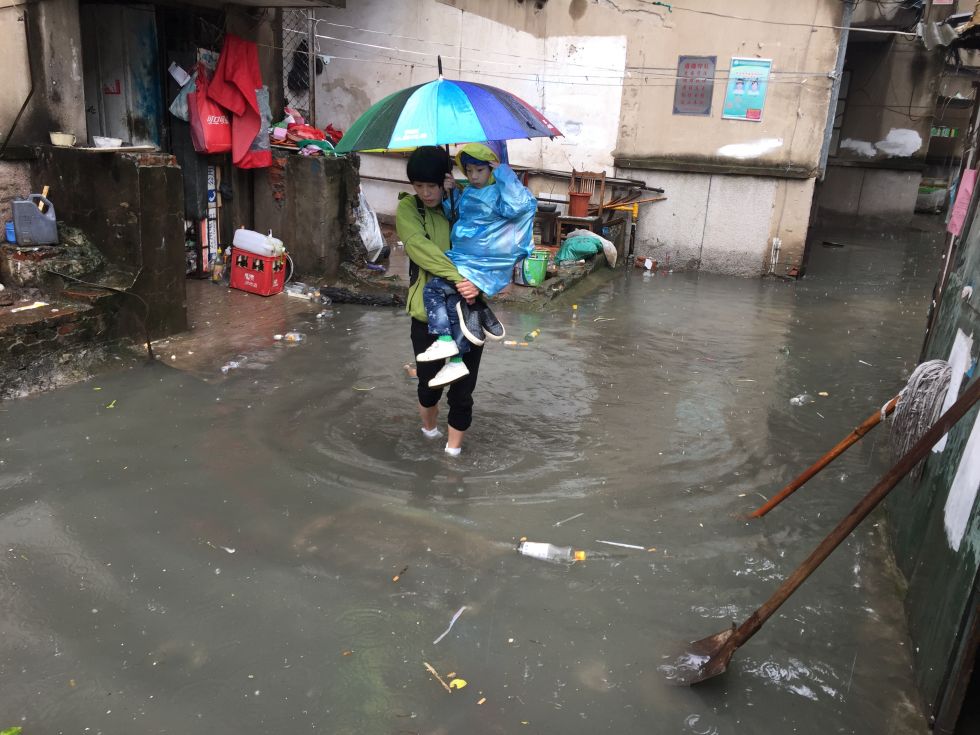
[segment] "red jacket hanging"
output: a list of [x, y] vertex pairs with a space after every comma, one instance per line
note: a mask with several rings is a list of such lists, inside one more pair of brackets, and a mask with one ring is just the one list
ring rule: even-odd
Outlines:
[[208, 88], [208, 96], [232, 113], [232, 162], [240, 168], [261, 168], [271, 166], [271, 150], [250, 150], [255, 139], [261, 132], [261, 118], [255, 90], [262, 87], [256, 44], [228, 33], [225, 38], [217, 68]]

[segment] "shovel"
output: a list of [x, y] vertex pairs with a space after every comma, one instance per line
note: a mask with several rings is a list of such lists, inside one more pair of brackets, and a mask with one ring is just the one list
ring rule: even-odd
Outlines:
[[758, 518], [763, 516], [806, 483], [876, 426], [886, 417], [894, 412], [900, 396], [895, 396], [880, 409], [870, 416], [815, 463], [789, 483], [767, 502], [749, 514], [748, 518]]
[[980, 398], [980, 378], [976, 378], [957, 400], [915, 444], [879, 481], [764, 604], [741, 624], [689, 644], [688, 649], [676, 659], [671, 677], [672, 683], [680, 685], [693, 685], [724, 673], [735, 651], [755, 634], [768, 619], [901, 480], [928, 454], [931, 449], [970, 409]]

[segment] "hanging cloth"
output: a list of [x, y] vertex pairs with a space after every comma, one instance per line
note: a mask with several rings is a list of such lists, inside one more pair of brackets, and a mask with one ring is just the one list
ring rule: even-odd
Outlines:
[[232, 113], [232, 162], [240, 168], [261, 168], [270, 166], [272, 161], [271, 150], [251, 150], [258, 135], [262, 135], [262, 118], [256, 93], [263, 85], [258, 63], [257, 45], [229, 33], [225, 38], [224, 44], [215, 73], [208, 88], [208, 96]]

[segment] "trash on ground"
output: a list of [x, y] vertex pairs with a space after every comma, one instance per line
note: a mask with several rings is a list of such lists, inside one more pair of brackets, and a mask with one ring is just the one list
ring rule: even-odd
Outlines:
[[559, 547], [549, 543], [522, 541], [518, 547], [518, 551], [521, 555], [556, 563], [572, 563], [576, 561], [582, 561], [586, 559], [586, 551], [576, 550], [569, 546], [565, 547]]
[[110, 403], [105, 406], [105, 408], [110, 409], [111, 409], [115, 408], [116, 402], [114, 398]]
[[375, 386], [354, 386], [352, 390], [364, 392], [371, 391], [375, 389]]
[[427, 662], [423, 662], [425, 667], [439, 682], [447, 692], [451, 694], [452, 690], [435, 669]]
[[231, 360], [221, 367], [221, 372], [227, 374], [229, 371], [237, 369], [246, 361], [245, 358], [241, 358], [237, 360]]
[[829, 392], [825, 391], [820, 391], [819, 393], [818, 391], [818, 396], [823, 397], [827, 397], [829, 396]]
[[433, 641], [433, 645], [438, 644], [451, 630], [454, 625], [461, 615], [467, 608], [466, 606], [462, 606], [453, 616], [446, 630]]
[[398, 582], [402, 575], [403, 576], [407, 571], [409, 566], [405, 566], [402, 570], [397, 573], [392, 579], [392, 582]]
[[813, 402], [814, 400], [812, 396], [808, 394], [804, 393], [805, 394], [800, 394], [790, 399], [790, 404], [794, 406], [801, 406], [809, 404]]
[[295, 343], [303, 341], [306, 337], [306, 335], [300, 332], [290, 332], [283, 334], [272, 335], [274, 340], [279, 341]]
[[615, 318], [602, 317], [600, 316], [601, 317], [597, 317], [592, 321], [596, 322], [611, 321], [615, 320]]
[[325, 299], [330, 299], [334, 303], [354, 304], [370, 306], [405, 306], [405, 298], [400, 294], [364, 294], [355, 292], [345, 288], [321, 286], [319, 290], [321, 302]]
[[868, 366], [873, 366], [872, 364], [860, 359], [857, 361], [861, 364]]
[[541, 334], [539, 329], [534, 329], [525, 335], [524, 339], [528, 342], [532, 341]]
[[328, 309], [320, 312], [316, 315], [316, 319], [323, 319], [330, 318], [334, 316], [334, 312]]
[[646, 547], [638, 545], [610, 541], [600, 540], [596, 540], [596, 543], [600, 543], [612, 546], [631, 549], [644, 550], [646, 549]]
[[449, 685], [451, 689], [461, 689], [468, 685], [466, 681], [460, 678], [455, 678], [450, 681]]
[[350, 656], [355, 652], [352, 650], [345, 650], [343, 651], [342, 652], [342, 656], [346, 657]]
[[565, 523], [576, 519], [583, 516], [585, 512], [579, 513], [570, 517], [557, 522], [552, 526], [557, 527]]
[[478, 700], [477, 704], [480, 705], [484, 704], [487, 700], [486, 701], [486, 697], [484, 697], [479, 700]]
[[13, 313], [25, 311], [43, 307], [49, 304], [46, 302], [36, 301], [32, 303], [32, 304], [13, 308], [10, 310], [12, 314]]

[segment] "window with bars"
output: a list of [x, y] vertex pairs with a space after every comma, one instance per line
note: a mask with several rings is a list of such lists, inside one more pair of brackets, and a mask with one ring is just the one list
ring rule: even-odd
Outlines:
[[322, 61], [315, 56], [314, 15], [312, 10], [300, 9], [284, 9], [282, 13], [283, 85], [285, 104], [301, 113], [309, 124], [315, 125], [315, 78], [318, 65], [322, 65]]

